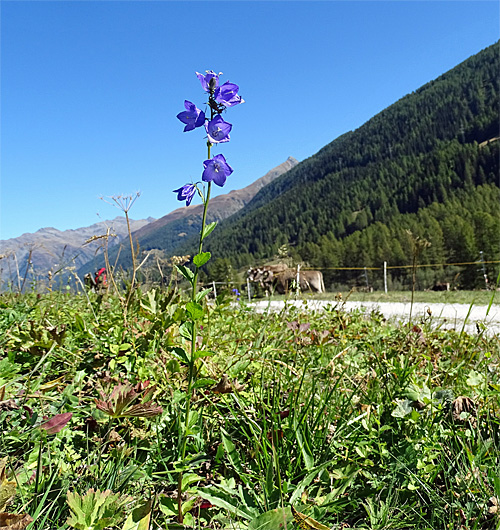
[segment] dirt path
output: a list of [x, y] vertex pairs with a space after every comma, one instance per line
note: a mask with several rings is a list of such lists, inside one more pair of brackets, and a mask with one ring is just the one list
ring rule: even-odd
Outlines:
[[[454, 329], [458, 331], [464, 330], [469, 333], [477, 333], [477, 323], [486, 325], [486, 333], [490, 336], [500, 336], [500, 304], [493, 304], [488, 313], [488, 306], [471, 306], [467, 304], [437, 303], [427, 304], [414, 302], [412, 312], [412, 320], [418, 320], [423, 316], [428, 314], [428, 310], [431, 310], [432, 321], [435, 326], [441, 325], [445, 329]], [[368, 311], [378, 310], [388, 319], [396, 321], [409, 321], [411, 303], [373, 302], [356, 302], [346, 301], [343, 307], [345, 311], [351, 311], [355, 309], [364, 308]], [[261, 312], [269, 308], [273, 310], [279, 310], [284, 307], [285, 301], [260, 301], [252, 304], [257, 311]], [[333, 303], [328, 301], [308, 300], [306, 305], [310, 309], [320, 309]], [[304, 302], [299, 300], [286, 302], [300, 307]]]

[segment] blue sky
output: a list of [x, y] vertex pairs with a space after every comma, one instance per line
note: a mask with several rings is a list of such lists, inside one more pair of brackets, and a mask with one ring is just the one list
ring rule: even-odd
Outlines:
[[224, 73], [222, 79], [237, 83], [246, 102], [229, 110], [224, 118], [234, 125], [230, 142], [212, 152], [224, 154], [234, 171], [218, 194], [246, 186], [291, 155], [302, 161], [342, 134], [357, 127], [388, 106], [499, 39], [499, 4], [495, 1], [251, 1], [124, 1], [1, 1], [1, 151], [0, 240], [51, 226], [61, 230], [86, 226], [121, 213], [98, 197], [142, 192], [129, 214], [133, 218], [160, 217], [181, 206], [172, 190], [200, 177], [207, 150], [202, 129], [183, 134], [183, 126], [176, 118], [186, 98], [202, 109], [206, 99], [194, 71], [213, 70]]

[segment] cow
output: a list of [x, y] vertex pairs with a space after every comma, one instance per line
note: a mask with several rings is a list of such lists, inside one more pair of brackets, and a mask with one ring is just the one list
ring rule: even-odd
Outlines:
[[[293, 282], [297, 280], [297, 270], [290, 268], [283, 264], [279, 264], [274, 266], [264, 266], [248, 270], [248, 279], [251, 281], [259, 282], [260, 286], [266, 291], [266, 295], [275, 289], [278, 294], [287, 294]], [[309, 290], [320, 293], [325, 291], [322, 272], [318, 271], [307, 271], [299, 271], [299, 286], [301, 290]]]
[[284, 264], [276, 264], [278, 265], [263, 266], [249, 269], [247, 273], [248, 280], [254, 282], [258, 282], [261, 287], [266, 293], [267, 296], [271, 292], [277, 276], [287, 270], [288, 266]]
[[[310, 290], [313, 292], [323, 293], [325, 290], [322, 271], [306, 270], [304, 271], [299, 271], [298, 277], [299, 279], [299, 288], [303, 291]], [[297, 269], [288, 269], [280, 273], [276, 277], [275, 289], [280, 294], [286, 294], [297, 280]]]

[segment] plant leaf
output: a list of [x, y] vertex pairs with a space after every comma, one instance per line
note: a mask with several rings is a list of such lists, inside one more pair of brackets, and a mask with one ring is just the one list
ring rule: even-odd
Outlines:
[[193, 323], [190, 321], [185, 321], [187, 322], [183, 322], [179, 328], [179, 334], [184, 338], [187, 340], [191, 340], [191, 336]]
[[203, 241], [215, 228], [217, 224], [217, 222], [212, 222], [204, 227], [201, 239]]
[[169, 351], [176, 357], [183, 362], [187, 364], [189, 364], [189, 359], [185, 350], [179, 347], [176, 347]]
[[[203, 499], [208, 501], [215, 506], [228, 510], [230, 513], [248, 520], [252, 519], [254, 515], [250, 512], [254, 511], [249, 507], [243, 506], [239, 500], [221, 491], [217, 491], [212, 487], [208, 487], [204, 488], [199, 488], [199, 490], [202, 494]], [[249, 512], [244, 511], [245, 507]]]
[[302, 513], [297, 511], [292, 505], [291, 507], [291, 511], [295, 520], [300, 527], [304, 530], [330, 530], [330, 528], [322, 524], [310, 517], [309, 517]]
[[196, 255], [193, 259], [193, 263], [199, 268], [209, 261], [211, 257], [211, 253], [209, 252], [203, 252], [201, 253]]
[[143, 505], [133, 510], [131, 514], [127, 518], [123, 527], [122, 530], [148, 530], [150, 525], [151, 511], [152, 501], [150, 500]]
[[194, 274], [190, 269], [185, 266], [181, 265], [176, 265], [177, 270], [192, 284], [194, 278]]
[[212, 292], [212, 288], [210, 288], [199, 292], [199, 293], [196, 294], [195, 298], [196, 302], [200, 302], [205, 296]]
[[199, 304], [196, 302], [191, 301], [186, 304], [186, 310], [188, 314], [193, 321], [196, 321], [202, 319], [204, 315], [203, 307]]
[[66, 425], [72, 417], [73, 413], [62, 413], [64, 414], [59, 414], [55, 416], [49, 420], [39, 426], [39, 428], [45, 430], [49, 434], [55, 434], [61, 431]]
[[247, 530], [275, 530], [289, 528], [291, 529], [292, 515], [289, 507], [285, 508], [279, 508], [268, 511], [251, 520]]
[[244, 473], [243, 466], [242, 468], [240, 457], [233, 442], [231, 441], [227, 432], [221, 429], [222, 441], [229, 460], [236, 472], [240, 475]]
[[301, 426], [297, 421], [294, 422], [295, 432], [295, 436], [301, 451], [305, 466], [308, 471], [312, 470], [314, 466], [314, 458], [308, 443], [304, 439], [302, 431]]
[[194, 354], [195, 359], [201, 358], [204, 357], [208, 357], [214, 355], [214, 352], [213, 352], [209, 350], [196, 350]]
[[215, 380], [208, 378], [199, 378], [201, 379], [197, 379], [192, 388], [195, 389], [213, 385], [215, 382]]

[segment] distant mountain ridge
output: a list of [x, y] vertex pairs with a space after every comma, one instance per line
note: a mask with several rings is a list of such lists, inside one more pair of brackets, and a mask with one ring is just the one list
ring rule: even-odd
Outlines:
[[[87, 243], [86, 242], [94, 236], [101, 236], [106, 234], [108, 229], [117, 236], [110, 238], [110, 246], [120, 242], [128, 234], [126, 221], [124, 217], [117, 217], [112, 220], [102, 221], [89, 226], [76, 229], [60, 230], [50, 227], [42, 228], [34, 233], [25, 233], [18, 237], [0, 241], [0, 277], [2, 283], [12, 281], [17, 284], [18, 278], [23, 279], [28, 269], [27, 280], [45, 278], [51, 270], [53, 275], [58, 271], [70, 266], [78, 268], [93, 258], [96, 253], [103, 243], [103, 238]], [[131, 220], [131, 229], [136, 230], [141, 228], [156, 220], [151, 218], [140, 220]]]
[[[209, 215], [213, 220], [221, 220], [227, 218], [241, 209], [265, 186], [297, 165], [298, 161], [294, 157], [289, 157], [286, 161], [277, 166], [245, 188], [230, 191], [229, 193], [217, 196], [210, 200]], [[198, 204], [180, 208], [139, 229], [134, 232], [134, 237], [140, 241], [151, 236], [156, 232], [166, 226], [176, 221], [199, 217], [201, 219], [203, 211], [203, 204]]]
[[[177, 249], [183, 246], [190, 238], [199, 233], [203, 211], [203, 204], [192, 205], [179, 208], [155, 221], [133, 232], [133, 239], [138, 242], [141, 251], [147, 251], [153, 249], [160, 249], [171, 255], [175, 254]], [[299, 163], [296, 159], [290, 156], [286, 160], [246, 187], [238, 190], [233, 190], [226, 194], [216, 196], [210, 200], [207, 216], [207, 222], [221, 221], [236, 213], [250, 203], [257, 193], [274, 180], [285, 174]], [[131, 262], [130, 249], [126, 246], [120, 250], [119, 264], [125, 268], [129, 267]], [[93, 260], [80, 267], [78, 272], [81, 276], [97, 267], [99, 261]], [[113, 262], [118, 250], [115, 248], [110, 251], [111, 261]]]

